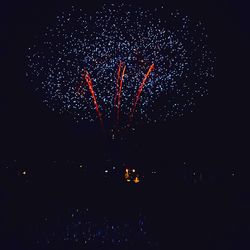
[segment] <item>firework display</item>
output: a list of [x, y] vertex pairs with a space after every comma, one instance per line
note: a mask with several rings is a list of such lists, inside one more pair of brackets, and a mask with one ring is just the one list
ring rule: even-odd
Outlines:
[[84, 119], [91, 121], [99, 120], [102, 125], [110, 122], [119, 126], [127, 126], [141, 119], [147, 123], [160, 121], [164, 121], [170, 117], [183, 116], [187, 111], [191, 111], [198, 97], [208, 94], [207, 86], [210, 79], [214, 77], [214, 58], [208, 46], [205, 28], [200, 21], [195, 22], [178, 11], [170, 12], [164, 8], [146, 10], [122, 4], [118, 5], [106, 5], [91, 16], [83, 10], [73, 7], [69, 12], [58, 15], [54, 25], [49, 26], [37, 43], [29, 48], [27, 55], [28, 64], [27, 75], [35, 88], [40, 94], [44, 102], [53, 110], [63, 113], [71, 113], [77, 121]]

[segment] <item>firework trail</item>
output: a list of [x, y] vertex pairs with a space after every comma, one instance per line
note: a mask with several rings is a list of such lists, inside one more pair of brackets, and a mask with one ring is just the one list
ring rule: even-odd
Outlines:
[[144, 87], [149, 76], [152, 71], [153, 69], [154, 71], [154, 64], [152, 64], [149, 68], [149, 69], [144, 78], [137, 92], [133, 107], [131, 111], [130, 118], [130, 124], [131, 124], [134, 113], [138, 102], [141, 95], [141, 93]]
[[117, 126], [119, 123], [120, 110], [121, 100], [122, 86], [124, 78], [126, 68], [126, 64], [123, 68], [122, 72], [122, 76], [121, 76], [119, 88], [118, 92], [117, 103]]
[[[55, 23], [51, 24], [27, 51], [27, 76], [47, 106], [61, 114], [70, 113], [78, 123], [83, 119], [94, 123], [97, 119], [108, 128], [113, 127], [113, 122], [122, 129], [128, 126], [131, 122], [135, 125], [141, 120], [147, 123], [165, 121], [171, 117], [179, 117], [192, 110], [200, 97], [208, 95], [208, 82], [214, 78], [214, 56], [209, 48], [206, 30], [202, 23], [182, 14], [178, 10], [173, 11], [162, 8], [151, 10], [146, 10], [123, 4], [111, 4], [104, 6], [91, 16], [74, 7], [56, 18]], [[82, 74], [82, 68], [89, 70]]]
[[87, 70], [86, 70], [84, 74], [82, 76], [84, 77], [89, 88], [89, 90], [92, 96], [96, 111], [97, 114], [99, 118], [101, 126], [103, 127], [103, 122], [101, 112], [100, 112], [98, 104], [96, 98], [95, 93], [93, 87], [92, 81], [90, 76]]
[[119, 88], [120, 75], [122, 64], [121, 60], [118, 67], [117, 77], [116, 86], [116, 91], [114, 101], [114, 107], [116, 110], [117, 106], [117, 99]]

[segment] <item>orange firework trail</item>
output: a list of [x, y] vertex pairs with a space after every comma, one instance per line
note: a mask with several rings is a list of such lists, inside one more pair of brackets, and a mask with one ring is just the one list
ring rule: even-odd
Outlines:
[[122, 62], [120, 61], [118, 69], [117, 77], [116, 86], [116, 92], [114, 102], [115, 102], [115, 106], [116, 108], [117, 104], [116, 102], [118, 94], [119, 86], [120, 72], [121, 72]]
[[89, 73], [87, 73], [89, 72], [85, 70], [85, 74], [83, 75], [82, 75], [85, 79], [88, 85], [90, 93], [91, 93], [95, 107], [96, 111], [100, 121], [102, 128], [103, 126], [103, 121], [101, 113], [99, 109], [99, 108], [96, 98], [95, 93], [93, 87], [92, 81]]
[[84, 94], [84, 90], [82, 88], [82, 83], [78, 83], [80, 84], [78, 85], [76, 93], [80, 95], [83, 95]]
[[[116, 112], [117, 126], [119, 122], [120, 109], [121, 99], [122, 87], [125, 73], [126, 67], [126, 65], [122, 68], [122, 62], [120, 61], [118, 69], [117, 79], [116, 83], [116, 87], [115, 104]], [[121, 71], [122, 69], [122, 74], [121, 75]]]
[[132, 121], [135, 110], [140, 97], [142, 91], [150, 74], [154, 69], [154, 62], [149, 68], [149, 69], [144, 78], [141, 84], [138, 89], [135, 100], [133, 107], [131, 111], [130, 118], [130, 122]]
[[123, 69], [122, 74], [120, 81], [119, 91], [118, 94], [117, 109], [117, 123], [119, 123], [120, 108], [121, 100], [122, 86], [125, 73], [126, 68], [126, 64]]

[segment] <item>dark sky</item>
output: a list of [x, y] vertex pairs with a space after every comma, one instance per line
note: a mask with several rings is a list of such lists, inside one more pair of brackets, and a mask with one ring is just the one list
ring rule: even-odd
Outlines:
[[[124, 160], [150, 164], [187, 160], [196, 164], [213, 165], [222, 169], [246, 164], [246, 144], [248, 136], [248, 94], [247, 89], [249, 82], [248, 68], [250, 27], [249, 4], [247, 0], [209, 1], [167, 1], [170, 8], [178, 8], [183, 12], [195, 18], [201, 19], [207, 26], [210, 46], [216, 55], [216, 79], [210, 82], [209, 95], [200, 102], [193, 114], [187, 114], [184, 118], [170, 120], [168, 123], [139, 127], [135, 135], [129, 137], [128, 142], [113, 151], [115, 147], [104, 141], [97, 129], [86, 123], [77, 126], [70, 117], [59, 115], [48, 110], [36, 95], [25, 76], [25, 51], [33, 42], [35, 37], [53, 20], [57, 14], [71, 6], [71, 1], [33, 1], [29, 0], [17, 1], [5, 1], [1, 2], [0, 14], [1, 32], [1, 44], [0, 48], [1, 66], [1, 103], [0, 107], [1, 127], [1, 158], [22, 158], [27, 159], [34, 158], [96, 158], [100, 157], [100, 161], [108, 155], [116, 154]], [[102, 5], [102, 1], [80, 1], [76, 4], [91, 12]], [[164, 1], [138, 1], [138, 5], [149, 6], [155, 5], [160, 6]]]

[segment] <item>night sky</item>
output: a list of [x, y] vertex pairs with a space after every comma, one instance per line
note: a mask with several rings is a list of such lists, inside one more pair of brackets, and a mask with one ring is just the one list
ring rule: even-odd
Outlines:
[[[104, 214], [112, 222], [120, 223], [120, 230], [125, 234], [127, 229], [122, 229], [127, 217], [132, 229], [136, 230], [136, 221], [142, 222], [138, 213], [146, 214], [147, 227], [153, 239], [149, 246], [145, 243], [132, 245], [137, 249], [164, 249], [173, 244], [178, 249], [193, 247], [199, 249], [249, 249], [250, 217], [246, 214], [250, 207], [248, 143], [248, 106], [250, 21], [249, 16], [250, 5], [246, 0], [212, 1], [138, 1], [132, 2], [136, 6], [150, 7], [154, 5], [159, 8], [162, 4], [173, 9], [178, 9], [188, 15], [203, 21], [207, 29], [209, 44], [216, 58], [215, 67], [215, 78], [208, 83], [209, 94], [200, 100], [193, 112], [179, 118], [171, 118], [166, 122], [145, 125], [142, 121], [133, 133], [125, 133], [123, 140], [113, 141], [103, 136], [98, 123], [89, 123], [85, 121], [77, 124], [70, 115], [61, 115], [52, 111], [44, 105], [26, 77], [26, 52], [46, 26], [50, 25], [56, 16], [74, 4], [91, 14], [108, 1], [30, 1], [23, 1], [2, 1], [0, 11], [1, 34], [0, 45], [1, 71], [0, 111], [1, 155], [1, 215], [4, 222], [1, 226], [3, 249], [81, 249], [81, 247], [58, 243], [54, 246], [32, 245], [45, 234], [52, 234], [56, 227], [62, 233], [64, 225], [59, 224], [60, 218], [72, 217], [72, 211], [90, 208], [93, 214], [89, 216], [102, 224]], [[139, 171], [141, 176], [145, 175], [145, 184], [142, 182], [132, 187], [123, 182], [123, 169], [132, 167]], [[48, 226], [39, 226], [46, 216], [53, 218]], [[107, 177], [106, 168], [110, 173], [113, 166], [120, 170]], [[105, 249], [94, 243], [88, 249]], [[106, 245], [107, 249], [132, 249], [127, 247], [117, 248]], [[70, 224], [69, 228], [75, 228], [70, 221], [61, 223]], [[165, 235], [171, 237], [170, 241], [166, 244]], [[87, 168], [86, 173], [82, 174], [82, 165]], [[129, 215], [121, 220], [127, 211]]]

